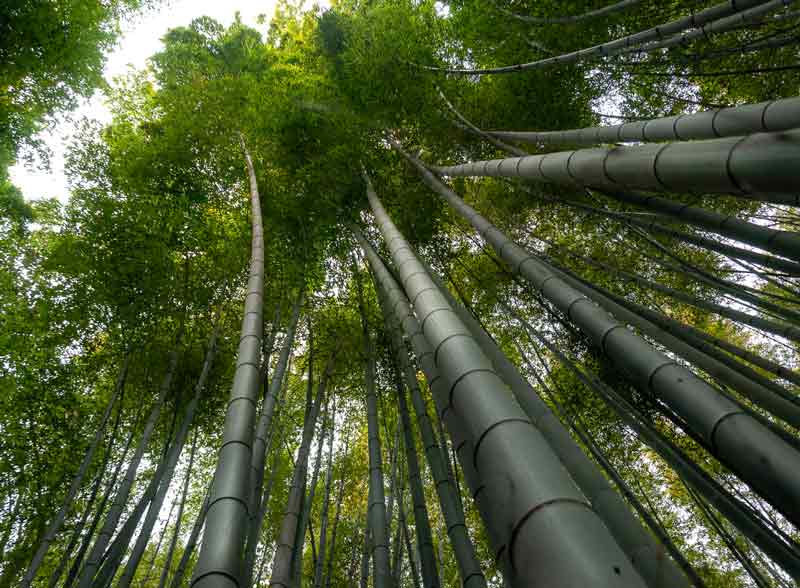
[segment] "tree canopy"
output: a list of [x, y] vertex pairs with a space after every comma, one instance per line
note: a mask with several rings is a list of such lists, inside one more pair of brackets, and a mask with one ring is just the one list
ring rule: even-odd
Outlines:
[[[622, 586], [657, 586], [646, 561], [670, 562], [659, 572], [690, 587], [786, 587], [800, 579], [798, 468], [798, 395], [800, 231], [796, 191], [800, 151], [796, 29], [800, 16], [781, 2], [695, 3], [668, 1], [337, 0], [328, 8], [280, 2], [270, 22], [221, 24], [203, 15], [168, 32], [147, 66], [107, 85], [101, 67], [117, 38], [121, 19], [159, 4], [137, 0], [32, 2], [17, 0], [0, 15], [0, 586], [351, 586], [476, 586], [527, 585], [534, 567], [541, 586], [561, 586], [607, 556]], [[68, 150], [69, 201], [25, 200], [6, 172], [51, 118], [101, 87], [107, 96], [112, 122], [82, 121]], [[690, 17], [696, 20], [618, 51], [598, 50], [576, 59], [559, 57]], [[552, 545], [580, 545], [608, 536], [574, 569]], [[553, 503], [555, 515], [534, 534], [531, 513]], [[496, 74], [479, 73], [554, 57], [553, 63]], [[221, 568], [228, 548], [237, 563], [234, 576]], [[564, 502], [589, 506], [576, 519]], [[616, 124], [616, 140], [595, 139]], [[526, 499], [538, 491], [547, 496], [531, 508]], [[653, 127], [676, 136], [649, 139]]]

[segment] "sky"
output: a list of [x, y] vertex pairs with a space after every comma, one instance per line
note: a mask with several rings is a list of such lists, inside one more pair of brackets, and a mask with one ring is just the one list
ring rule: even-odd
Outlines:
[[[167, 0], [156, 8], [138, 16], [130, 22], [123, 24], [123, 34], [116, 47], [108, 57], [104, 72], [107, 81], [112, 82], [114, 77], [125, 74], [130, 66], [141, 68], [145, 66], [147, 58], [161, 48], [161, 37], [171, 28], [188, 24], [194, 17], [209, 16], [226, 25], [232, 22], [237, 11], [241, 14], [242, 21], [265, 33], [266, 25], [256, 25], [257, 16], [264, 13], [269, 21], [274, 12], [276, 0]], [[56, 124], [50, 129], [39, 135], [51, 152], [51, 164], [49, 170], [28, 166], [21, 162], [11, 168], [11, 179], [22, 191], [25, 199], [35, 199], [55, 197], [65, 203], [68, 196], [67, 180], [64, 174], [64, 158], [66, 146], [69, 142], [75, 122], [87, 117], [107, 122], [111, 117], [100, 93], [96, 92], [92, 98], [83, 101], [75, 111], [58, 115]]]

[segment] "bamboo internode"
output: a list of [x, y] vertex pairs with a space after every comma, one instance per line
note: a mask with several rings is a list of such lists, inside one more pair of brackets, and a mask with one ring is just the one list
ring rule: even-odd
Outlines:
[[517, 131], [486, 131], [489, 135], [505, 140], [536, 144], [589, 145], [623, 142], [644, 142], [702, 140], [745, 135], [754, 133], [786, 131], [800, 127], [800, 96], [758, 103], [658, 118], [642, 121], [633, 121], [615, 125], [589, 127], [571, 130], [535, 132]]
[[615, 319], [604, 309], [560, 278], [546, 263], [513, 242], [439, 180], [418, 160], [407, 155], [427, 184], [480, 234], [511, 269], [528, 281], [567, 318], [576, 325], [641, 389], [660, 399], [684, 420], [686, 426], [704, 440], [710, 450], [793, 522], [800, 522], [800, 477], [797, 473], [800, 462], [798, 451], [747, 413], [741, 406], [659, 351]]
[[797, 188], [800, 182], [800, 129], [776, 133], [758, 133], [742, 137], [732, 137], [701, 141], [585, 149], [466, 163], [459, 165], [429, 168], [440, 175], [452, 177], [516, 177], [565, 185], [623, 190], [637, 189], [678, 192], [731, 194], [782, 204], [800, 204]]
[[472, 450], [464, 461], [472, 464], [483, 488], [476, 498], [482, 511], [493, 516], [484, 516], [497, 556], [506, 563], [516, 585], [537, 586], [564, 585], [590, 585], [599, 579], [617, 586], [646, 586], [598, 516], [594, 512], [540, 432], [535, 428], [515, 401], [487, 358], [393, 224], [369, 185], [367, 194], [379, 228], [390, 251], [405, 289], [419, 317], [423, 332], [433, 348], [434, 360], [447, 386], [446, 417], [461, 425]]

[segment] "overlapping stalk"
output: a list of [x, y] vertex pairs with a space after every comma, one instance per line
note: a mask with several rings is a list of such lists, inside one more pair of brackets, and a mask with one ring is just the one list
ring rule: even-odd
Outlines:
[[[358, 290], [358, 302], [361, 316], [365, 358], [365, 380], [368, 435], [369, 469], [369, 488], [368, 519], [371, 538], [371, 557], [373, 565], [373, 581], [376, 588], [390, 588], [393, 584], [390, 568], [390, 556], [387, 513], [384, 492], [384, 481], [377, 409], [377, 399], [375, 389], [375, 368], [374, 345], [369, 331], [360, 280], [356, 274]], [[357, 272], [354, 264], [354, 273]]]
[[250, 506], [250, 518], [248, 522], [248, 532], [245, 550], [244, 578], [249, 586], [251, 584], [257, 547], [263, 520], [264, 512], [261, 506], [267, 445], [267, 441], [279, 392], [282, 386], [292, 348], [298, 320], [304, 297], [301, 292], [294, 304], [290, 321], [276, 366], [268, 385], [267, 393], [262, 403], [259, 418], [254, 437], [251, 464], [252, 472]]
[[304, 480], [310, 449], [314, 434], [315, 424], [319, 415], [326, 388], [332, 375], [335, 364], [335, 356], [331, 356], [318, 385], [316, 394], [313, 400], [304, 423], [301, 441], [292, 477], [286, 510], [281, 523], [272, 565], [272, 573], [269, 586], [273, 587], [292, 588], [292, 557], [298, 530], [298, 522], [301, 516]]
[[645, 586], [643, 582], [598, 516], [593, 511], [541, 434], [531, 423], [517, 404], [487, 358], [394, 226], [369, 184], [367, 194], [378, 225], [421, 323], [424, 335], [433, 347], [434, 361], [447, 385], [444, 416], [462, 425], [465, 437], [472, 445], [471, 455], [464, 461], [471, 462], [480, 479], [479, 498], [495, 551], [510, 574], [512, 584], [520, 586], [556, 586], [591, 585], [601, 579], [619, 586]]
[[572, 130], [539, 132], [511, 131], [482, 131], [488, 135], [504, 140], [536, 144], [593, 145], [606, 143], [702, 140], [744, 135], [760, 132], [777, 132], [800, 128], [800, 96], [757, 103], [645, 120], [631, 121], [616, 125], [590, 127]]
[[[427, 408], [416, 378], [416, 371], [411, 363], [401, 337], [404, 323], [410, 325], [414, 334], [421, 332], [414, 316], [410, 312], [405, 294], [399, 289], [372, 247], [356, 228], [355, 233], [375, 277], [376, 289], [395, 348], [396, 357], [406, 384], [409, 389], [426, 456], [436, 488], [448, 535], [452, 544], [464, 588], [484, 588], [486, 583], [464, 521], [464, 516], [456, 490], [447, 471]], [[422, 337], [411, 338], [415, 354], [419, 357], [432, 353], [426, 340]]]
[[454, 177], [486, 176], [493, 177], [515, 177], [571, 186], [616, 190], [642, 189], [647, 190], [699, 193], [732, 194], [758, 200], [783, 204], [798, 204], [797, 186], [800, 182], [800, 168], [796, 165], [800, 157], [800, 129], [785, 132], [752, 134], [744, 137], [732, 137], [701, 141], [585, 149], [467, 163], [459, 165], [429, 168], [440, 175]]
[[641, 0], [621, 0], [612, 4], [596, 9], [587, 11], [579, 14], [566, 16], [544, 17], [535, 17], [513, 13], [499, 5], [496, 6], [504, 13], [514, 18], [524, 22], [540, 25], [567, 24], [572, 24], [594, 18], [603, 17], [622, 11], [641, 2]]
[[576, 325], [641, 389], [660, 399], [684, 420], [686, 426], [700, 437], [711, 451], [788, 518], [796, 524], [800, 519], [800, 454], [783, 440], [756, 420], [741, 407], [685, 368], [652, 347], [584, 295], [566, 283], [545, 263], [511, 241], [487, 220], [466, 204], [418, 161], [403, 152], [418, 170], [427, 184], [462, 217], [466, 219], [512, 269], [528, 281], [567, 318]]
[[107, 423], [117, 399], [122, 392], [127, 374], [130, 360], [130, 352], [126, 352], [118, 373], [114, 389], [97, 426], [95, 434], [86, 451], [83, 459], [75, 475], [65, 496], [61, 506], [49, 524], [26, 572], [21, 582], [21, 588], [29, 588], [42, 564], [51, 544], [63, 525], [69, 510], [72, 506], [104, 435]]
[[264, 242], [260, 200], [254, 166], [242, 138], [241, 141], [249, 177], [252, 235], [250, 269], [235, 373], [225, 420], [225, 427], [207, 512], [203, 541], [191, 584], [192, 588], [240, 588], [244, 585], [241, 577], [244, 546], [246, 536], [251, 492], [250, 477], [254, 423], [260, 378], [259, 363], [262, 343], [264, 275]]
[[560, 65], [579, 62], [594, 58], [616, 55], [639, 47], [651, 41], [664, 40], [689, 28], [701, 27], [706, 24], [747, 10], [764, 3], [764, 0], [729, 0], [706, 9], [658, 26], [602, 44], [532, 62], [493, 68], [478, 68], [474, 69], [441, 67], [418, 65], [421, 69], [445, 73], [467, 75], [481, 75], [511, 73], [555, 65]]

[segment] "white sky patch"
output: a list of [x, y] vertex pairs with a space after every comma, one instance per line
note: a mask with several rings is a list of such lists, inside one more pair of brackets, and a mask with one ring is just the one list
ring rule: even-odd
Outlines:
[[[267, 24], [274, 13], [276, 0], [239, 0], [231, 3], [224, 0], [172, 0], [123, 24], [123, 34], [115, 48], [108, 57], [104, 70], [105, 79], [111, 83], [115, 77], [123, 75], [132, 67], [138, 69], [145, 67], [148, 58], [162, 48], [161, 38], [169, 29], [189, 24], [195, 17], [208, 16], [227, 26], [233, 23], [237, 10], [243, 22], [265, 33], [268, 25], [257, 25], [258, 15], [265, 14]], [[111, 117], [101, 92], [96, 92], [91, 98], [83, 100], [73, 112], [58, 115], [48, 129], [37, 136], [51, 152], [49, 171], [34, 158], [33, 164], [25, 164], [25, 153], [21, 154], [19, 162], [10, 169], [10, 176], [13, 183], [21, 189], [25, 198], [29, 200], [55, 197], [63, 202], [67, 201], [69, 193], [64, 168], [64, 159], [67, 147], [73, 134], [75, 122], [85, 117], [108, 123]]]

